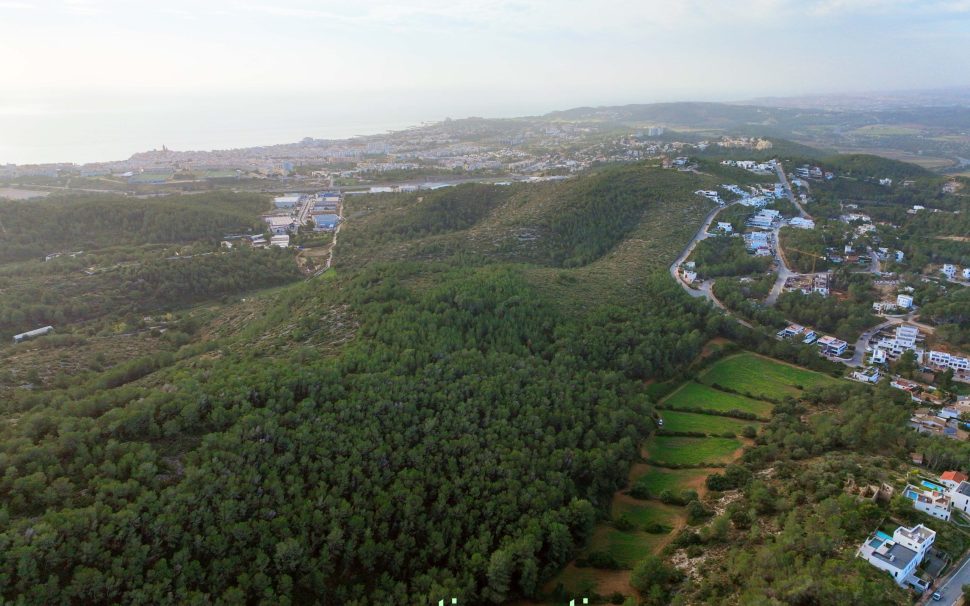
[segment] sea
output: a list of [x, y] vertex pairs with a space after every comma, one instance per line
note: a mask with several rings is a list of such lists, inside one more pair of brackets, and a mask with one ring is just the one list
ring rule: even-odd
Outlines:
[[84, 163], [128, 159], [133, 153], [166, 147], [178, 151], [229, 149], [296, 142], [304, 138], [337, 139], [384, 133], [450, 118], [478, 116], [495, 118], [542, 114], [554, 108], [518, 103], [498, 103], [486, 98], [451, 98], [444, 96], [382, 92], [346, 94], [337, 87], [333, 91], [308, 94], [296, 92], [281, 94], [247, 93], [196, 95], [151, 94], [7, 95], [0, 98], [0, 165], [64, 162]]

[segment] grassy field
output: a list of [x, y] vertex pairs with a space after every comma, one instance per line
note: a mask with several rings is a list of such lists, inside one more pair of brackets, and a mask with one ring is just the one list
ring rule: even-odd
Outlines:
[[727, 412], [733, 410], [738, 410], [751, 413], [761, 417], [768, 417], [773, 407], [771, 403], [753, 399], [738, 395], [719, 391], [708, 386], [693, 382], [688, 382], [664, 400], [663, 404], [678, 408], [697, 409], [706, 409]]
[[761, 423], [728, 417], [684, 412], [674, 411], [665, 411], [662, 415], [664, 423], [663, 430], [671, 432], [697, 432], [711, 434], [721, 434], [728, 432], [740, 433], [744, 427], [751, 426], [758, 427]]
[[644, 444], [644, 452], [646, 460], [659, 465], [675, 465], [726, 464], [732, 460], [736, 451], [742, 447], [742, 443], [737, 439], [713, 437], [701, 438], [666, 436], [654, 436]]
[[656, 496], [668, 490], [674, 493], [690, 488], [700, 491], [707, 476], [720, 470], [717, 469], [702, 468], [670, 469], [653, 467], [644, 465], [637, 467], [631, 475], [630, 486], [643, 486], [650, 495]]
[[716, 384], [758, 397], [781, 398], [788, 395], [796, 396], [801, 393], [801, 388], [836, 384], [838, 380], [816, 372], [778, 362], [752, 353], [743, 353], [723, 359], [712, 366], [700, 376], [700, 382], [709, 385]]
[[614, 520], [624, 516], [636, 525], [639, 529], [643, 529], [647, 524], [657, 523], [673, 528], [679, 521], [684, 519], [685, 515], [683, 508], [676, 506], [663, 504], [657, 501], [640, 501], [624, 495], [620, 495], [612, 501], [611, 513]]
[[590, 544], [590, 551], [602, 551], [610, 554], [623, 565], [631, 568], [640, 560], [654, 552], [660, 544], [668, 540], [666, 535], [659, 535], [638, 531], [620, 531], [608, 526], [601, 526], [595, 531]]

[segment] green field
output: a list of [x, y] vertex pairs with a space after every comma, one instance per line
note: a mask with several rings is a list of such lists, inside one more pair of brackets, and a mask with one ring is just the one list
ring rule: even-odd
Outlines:
[[716, 384], [758, 397], [766, 397], [779, 399], [789, 395], [796, 396], [802, 392], [797, 386], [806, 388], [836, 384], [838, 380], [822, 374], [782, 363], [751, 353], [743, 353], [720, 360], [699, 376], [701, 382], [708, 385]]
[[624, 566], [631, 567], [648, 555], [653, 554], [660, 544], [667, 540], [665, 535], [658, 535], [637, 531], [626, 532], [617, 530], [611, 527], [603, 526], [596, 530], [590, 544], [589, 551], [601, 551], [609, 553]]
[[660, 465], [676, 465], [725, 464], [731, 461], [735, 452], [742, 447], [742, 443], [737, 439], [714, 437], [701, 438], [666, 436], [653, 436], [644, 445], [645, 457], [649, 462]]
[[679, 520], [684, 519], [685, 514], [682, 507], [663, 504], [657, 501], [640, 501], [630, 498], [615, 498], [612, 504], [611, 513], [614, 520], [624, 516], [635, 524], [639, 529], [643, 529], [647, 524], [658, 523], [673, 528]]
[[722, 434], [729, 431], [738, 434], [747, 426], [759, 427], [761, 423], [728, 417], [675, 411], [666, 411], [661, 414], [664, 423], [663, 430], [671, 432], [697, 432], [711, 434]]
[[676, 469], [671, 469], [652, 467], [648, 467], [643, 474], [635, 477], [631, 482], [631, 486], [643, 486], [651, 496], [657, 496], [666, 490], [676, 494], [687, 488], [698, 489], [702, 487], [707, 476], [719, 470], [713, 469], [698, 468]]
[[705, 385], [693, 382], [688, 382], [664, 400], [663, 404], [676, 408], [695, 409], [705, 409], [726, 412], [733, 410], [738, 410], [751, 413], [763, 418], [769, 415], [773, 407], [771, 403], [753, 399], [730, 393], [719, 391]]

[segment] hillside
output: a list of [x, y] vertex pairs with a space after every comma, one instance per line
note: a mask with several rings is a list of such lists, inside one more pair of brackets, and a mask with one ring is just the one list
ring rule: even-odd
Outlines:
[[[449, 594], [471, 604], [533, 594], [574, 555], [637, 455], [636, 444], [650, 432], [652, 404], [644, 392], [644, 380], [671, 377], [695, 358], [720, 323], [705, 304], [688, 298], [662, 271], [689, 238], [709, 203], [689, 192], [712, 178], [634, 166], [600, 172], [559, 184], [458, 188], [429, 194], [363, 197], [351, 201], [335, 272], [226, 305], [203, 326], [185, 324], [187, 337], [169, 349], [102, 370], [85, 370], [84, 381], [36, 390], [14, 389], [3, 407], [2, 443], [0, 594], [32, 604], [49, 603], [54, 595], [80, 604], [100, 602], [289, 601], [296, 603], [428, 603]], [[56, 356], [60, 347], [89, 347], [88, 343], [60, 340], [35, 342], [18, 353]], [[32, 540], [38, 531], [64, 538], [53, 542]]]
[[19, 202], [0, 201], [0, 221], [4, 236], [0, 241], [0, 263], [31, 258], [42, 258], [49, 253], [152, 243], [183, 242], [206, 239], [213, 240], [233, 231], [250, 231], [257, 227], [256, 214], [268, 207], [268, 197], [256, 194], [238, 194], [227, 192], [214, 192], [195, 195], [169, 196], [151, 199], [135, 199], [118, 196], [92, 195], [45, 199], [41, 201]]

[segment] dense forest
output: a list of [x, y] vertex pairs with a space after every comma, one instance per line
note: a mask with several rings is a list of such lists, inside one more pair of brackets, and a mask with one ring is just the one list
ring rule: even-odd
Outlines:
[[[443, 595], [460, 595], [465, 602], [497, 601], [534, 592], [539, 582], [564, 563], [589, 531], [597, 506], [624, 482], [626, 470], [650, 424], [650, 404], [639, 387], [643, 377], [667, 377], [695, 357], [711, 333], [707, 307], [684, 296], [676, 285], [659, 278], [653, 285], [654, 296], [636, 309], [603, 309], [582, 324], [566, 323], [512, 267], [441, 271], [433, 288], [416, 290], [406, 285], [416, 268], [378, 266], [343, 284], [338, 297], [354, 306], [362, 321], [358, 339], [337, 357], [295, 365], [234, 356], [206, 366], [205, 377], [180, 371], [167, 377], [164, 392], [129, 385], [102, 393], [64, 395], [26, 411], [18, 425], [4, 429], [2, 494], [4, 529], [0, 536], [0, 592], [33, 603], [260, 601], [268, 603], [428, 603]], [[191, 447], [172, 453], [173, 440]], [[309, 297], [337, 296], [307, 291]]]
[[42, 258], [49, 253], [81, 250], [116, 245], [137, 245], [156, 242], [189, 242], [197, 240], [214, 240], [229, 232], [254, 230], [259, 226], [256, 215], [268, 206], [268, 199], [263, 195], [225, 192], [209, 192], [203, 194], [141, 199], [101, 195], [46, 199], [41, 201], [19, 202], [0, 202], [0, 224], [4, 229], [0, 244], [0, 263], [31, 258]]

